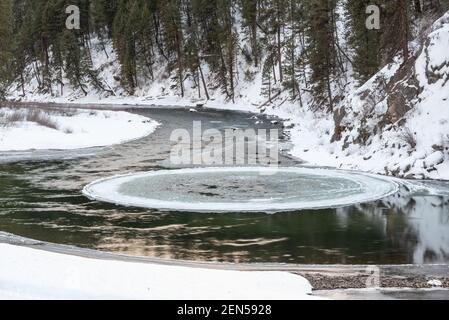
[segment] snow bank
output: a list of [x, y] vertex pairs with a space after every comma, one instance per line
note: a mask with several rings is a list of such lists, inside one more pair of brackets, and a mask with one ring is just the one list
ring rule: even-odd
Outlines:
[[275, 299], [311, 299], [311, 285], [302, 277], [284, 272], [248, 272], [212, 270], [151, 264], [111, 261], [83, 258], [59, 254], [4, 244], [0, 244], [0, 299], [107, 299], [184, 300], [210, 299], [217, 300], [235, 299], [239, 300], [252, 299], [270, 300]]
[[[47, 149], [63, 150], [113, 145], [144, 137], [154, 132], [158, 125], [155, 121], [145, 117], [125, 112], [91, 111], [72, 110], [68, 112], [48, 111], [50, 112], [42, 111], [42, 114], [51, 122], [52, 126], [50, 127], [34, 122], [26, 121], [19, 121], [11, 123], [7, 125], [0, 126], [0, 151], [15, 151]], [[15, 109], [1, 108], [2, 114], [6, 117], [16, 112], [30, 112], [30, 109]]]

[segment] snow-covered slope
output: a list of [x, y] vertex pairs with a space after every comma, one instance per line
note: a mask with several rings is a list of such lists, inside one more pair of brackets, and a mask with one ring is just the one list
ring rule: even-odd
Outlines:
[[[286, 91], [267, 104], [267, 98], [262, 95], [262, 76], [260, 71], [246, 64], [242, 56], [236, 64], [236, 104], [231, 103], [218, 89], [210, 89], [211, 100], [204, 102], [204, 92], [200, 100], [197, 88], [186, 79], [186, 93], [183, 99], [173, 87], [174, 81], [167, 73], [166, 66], [161, 60], [159, 69], [155, 71], [155, 81], [141, 79], [134, 96], [128, 96], [122, 88], [116, 75], [121, 71], [111, 43], [101, 45], [94, 38], [91, 45], [93, 65], [99, 72], [103, 85], [110, 92], [98, 92], [91, 87], [86, 94], [72, 90], [67, 82], [61, 95], [56, 88], [52, 95], [40, 95], [37, 84], [31, 80], [27, 83], [24, 97], [20, 86], [12, 86], [8, 99], [24, 101], [123, 104], [147, 106], [156, 105], [172, 105], [194, 107], [198, 102], [209, 107], [260, 112], [279, 116], [287, 120], [287, 125], [292, 125], [292, 139], [295, 146], [291, 153], [313, 165], [329, 166], [411, 178], [449, 179], [449, 86], [448, 82], [449, 62], [449, 12], [428, 29], [424, 28], [419, 37], [410, 43], [412, 57], [404, 64], [400, 56], [381, 70], [365, 84], [357, 89], [350, 63], [345, 64], [346, 74], [344, 78], [332, 83], [332, 90], [337, 97], [334, 115], [316, 109], [311, 93], [304, 89], [301, 101], [290, 101]], [[340, 45], [351, 54], [344, 40], [344, 18], [339, 22]], [[204, 72], [207, 82], [213, 82], [213, 77], [208, 71], [208, 67], [204, 64]], [[246, 78], [251, 73], [251, 79]]]
[[410, 44], [414, 49], [414, 54], [406, 64], [399, 58], [384, 68], [370, 80], [346, 98], [333, 116], [318, 116], [305, 113], [293, 133], [295, 144], [293, 154], [313, 164], [360, 170], [402, 177], [415, 178], [449, 179], [449, 50], [449, 12], [433, 25], [422, 43], [416, 41]]
[[246, 272], [213, 270], [127, 262], [101, 260], [84, 258], [53, 253], [4, 244], [0, 244], [0, 299], [101, 299], [190, 300], [225, 300], [229, 299], [238, 300], [310, 300], [312, 288], [308, 281], [300, 276], [285, 272]]

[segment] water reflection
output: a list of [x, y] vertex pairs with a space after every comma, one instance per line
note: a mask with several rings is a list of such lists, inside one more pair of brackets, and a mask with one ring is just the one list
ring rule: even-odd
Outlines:
[[[377, 202], [344, 208], [314, 211], [303, 211], [270, 215], [254, 213], [231, 213], [215, 214], [166, 212], [134, 208], [125, 208], [88, 200], [79, 193], [82, 187], [96, 179], [122, 173], [160, 169], [163, 161], [168, 158], [170, 147], [167, 143], [171, 129], [192, 125], [192, 119], [199, 117], [211, 126], [254, 125], [255, 121], [250, 116], [230, 112], [191, 114], [184, 111], [150, 111], [148, 115], [165, 124], [149, 138], [109, 149], [92, 157], [61, 160], [36, 160], [32, 162], [0, 164], [0, 230], [35, 239], [127, 254], [177, 259], [240, 262], [250, 262], [378, 264], [432, 263], [449, 262], [449, 193], [444, 196], [412, 195], [405, 188], [397, 195]], [[287, 158], [281, 158], [283, 165], [298, 165]], [[448, 187], [447, 182], [435, 187]]]

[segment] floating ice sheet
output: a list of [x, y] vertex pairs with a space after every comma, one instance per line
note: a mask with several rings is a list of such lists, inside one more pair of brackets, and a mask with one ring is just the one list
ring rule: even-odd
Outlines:
[[91, 199], [122, 205], [176, 211], [209, 212], [271, 212], [340, 207], [357, 203], [374, 201], [398, 192], [398, 184], [393, 180], [380, 176], [335, 170], [308, 168], [251, 168], [224, 168], [186, 169], [166, 171], [158, 171], [107, 178], [92, 183], [84, 188], [83, 193]]

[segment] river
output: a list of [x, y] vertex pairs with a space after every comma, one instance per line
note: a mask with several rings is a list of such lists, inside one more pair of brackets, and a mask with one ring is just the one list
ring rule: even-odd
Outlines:
[[[259, 213], [203, 213], [175, 212], [123, 207], [89, 200], [81, 192], [84, 186], [95, 180], [119, 174], [166, 169], [171, 147], [169, 140], [171, 132], [178, 128], [192, 129], [193, 121], [201, 121], [204, 129], [215, 128], [223, 131], [229, 128], [277, 128], [281, 126], [265, 116], [227, 111], [203, 110], [199, 114], [176, 108], [131, 109], [130, 111], [158, 120], [162, 124], [154, 134], [142, 139], [111, 147], [69, 151], [36, 151], [0, 154], [0, 231], [43, 241], [136, 256], [217, 262], [328, 264], [424, 264], [449, 262], [449, 196], [412, 195], [402, 191], [395, 195], [375, 202], [334, 209], [306, 210], [273, 214]], [[280, 161], [281, 166], [300, 166], [301, 162], [282, 154]], [[435, 183], [448, 190], [448, 183]], [[288, 149], [288, 141], [284, 140], [282, 146]]]

